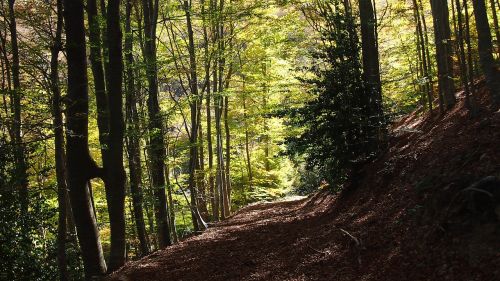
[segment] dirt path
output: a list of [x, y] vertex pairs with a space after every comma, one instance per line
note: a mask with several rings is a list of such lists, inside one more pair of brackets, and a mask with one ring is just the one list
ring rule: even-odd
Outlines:
[[[314, 201], [307, 199], [285, 202], [260, 204], [247, 207], [240, 211], [231, 218], [210, 229], [204, 233], [133, 263], [112, 276], [111, 280], [251, 280], [310, 280], [313, 274], [315, 280], [322, 279], [320, 275], [325, 274], [324, 280], [332, 280], [322, 262], [324, 257], [332, 254], [331, 249], [325, 249], [324, 239], [332, 239], [317, 231], [323, 225], [326, 208], [334, 198], [330, 196], [323, 196]], [[315, 264], [323, 269], [310, 273]], [[344, 238], [342, 242], [349, 242], [349, 238]], [[341, 235], [340, 231], [336, 229], [336, 235]], [[314, 239], [318, 235], [324, 235], [319, 239]]]

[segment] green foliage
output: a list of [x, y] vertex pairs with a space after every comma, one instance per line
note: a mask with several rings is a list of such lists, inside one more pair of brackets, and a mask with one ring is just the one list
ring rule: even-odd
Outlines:
[[[375, 134], [376, 128], [372, 116], [368, 93], [363, 85], [359, 55], [360, 51], [354, 20], [349, 13], [345, 11], [340, 2], [336, 0], [318, 2], [318, 8], [315, 21], [321, 20], [318, 24], [321, 34], [323, 43], [318, 51], [312, 55], [319, 61], [310, 70], [316, 77], [309, 79], [301, 79], [305, 84], [312, 86], [309, 93], [315, 97], [302, 107], [288, 112], [292, 125], [304, 128], [303, 134], [288, 139], [289, 155], [305, 155], [307, 164], [306, 168], [314, 173], [306, 176], [317, 174], [331, 185], [338, 186], [342, 184], [348, 173], [356, 164], [364, 162], [374, 155], [376, 138]], [[304, 178], [304, 183], [312, 180]]]
[[[0, 180], [0, 271], [0, 279], [5, 280], [55, 280], [56, 272], [55, 258], [48, 258], [51, 252], [53, 253], [55, 248], [54, 240], [47, 239], [45, 235], [49, 235], [54, 232], [54, 227], [50, 223], [50, 219], [54, 214], [54, 209], [42, 200], [34, 200], [30, 207], [28, 214], [21, 213], [19, 193], [15, 188], [15, 180], [13, 153], [10, 145], [6, 144], [5, 140], [0, 139]], [[40, 228], [49, 233], [40, 232]]]

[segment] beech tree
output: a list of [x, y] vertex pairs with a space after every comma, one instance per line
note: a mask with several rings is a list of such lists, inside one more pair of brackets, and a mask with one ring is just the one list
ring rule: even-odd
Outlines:
[[453, 71], [452, 56], [453, 54], [451, 42], [451, 34], [449, 17], [448, 2], [447, 0], [431, 0], [431, 4], [434, 26], [434, 32], [436, 47], [436, 57], [438, 72], [438, 76], [440, 104], [440, 109], [450, 109], [455, 103], [455, 87], [453, 81]]
[[85, 269], [86, 278], [90, 280], [95, 276], [103, 275], [106, 271], [106, 267], [95, 216], [89, 182], [93, 178], [98, 177], [102, 172], [90, 155], [88, 144], [88, 86], [84, 18], [84, 8], [83, 1], [64, 1], [64, 15], [66, 39], [70, 43], [66, 45], [68, 76], [66, 119], [66, 140], [66, 151], [67, 159], [66, 163], [69, 192], [80, 246]]
[[476, 26], [478, 37], [478, 49], [481, 67], [486, 77], [487, 84], [490, 91], [493, 103], [497, 108], [500, 104], [500, 72], [493, 57], [493, 49], [491, 33], [488, 21], [486, 6], [484, 0], [473, 1], [474, 14], [476, 19]]

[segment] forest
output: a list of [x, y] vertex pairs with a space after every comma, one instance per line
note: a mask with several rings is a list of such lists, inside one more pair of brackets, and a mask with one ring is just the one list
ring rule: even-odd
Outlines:
[[[0, 280], [394, 280], [382, 274], [398, 272], [396, 280], [498, 280], [500, 259], [500, 134], [500, 1], [494, 0], [0, 0]], [[418, 249], [440, 249], [440, 253], [455, 253], [454, 233], [466, 241], [484, 241], [471, 259], [447, 256], [448, 265], [412, 275], [403, 267], [376, 266], [373, 262], [388, 258], [380, 253], [393, 242], [370, 247], [369, 230], [334, 221], [350, 214], [364, 221], [359, 205], [375, 212], [385, 205], [385, 213], [375, 216], [376, 230], [405, 231], [435, 235], [438, 242], [421, 247], [407, 241], [401, 260], [411, 260], [407, 266], [424, 256]], [[317, 263], [314, 268], [295, 269], [307, 255], [333, 256], [334, 250], [322, 250], [317, 244], [296, 245], [302, 239], [347, 245], [353, 272], [341, 274], [340, 269]], [[257, 271], [258, 260], [271, 254], [279, 255], [286, 266]], [[393, 217], [382, 215], [392, 210], [405, 214], [399, 226], [392, 226]], [[328, 223], [339, 229], [332, 238], [321, 238], [322, 232]], [[287, 254], [279, 251], [281, 243], [297, 246]], [[288, 220], [304, 222], [286, 229], [279, 225]], [[250, 227], [261, 223], [270, 225], [262, 233]], [[480, 228], [484, 239], [477, 238], [475, 227]], [[163, 266], [151, 269], [152, 259]], [[243, 265], [233, 264], [236, 255]], [[326, 275], [308, 275], [309, 270]], [[465, 207], [455, 212], [460, 201]], [[150, 271], [141, 275], [141, 266]]]

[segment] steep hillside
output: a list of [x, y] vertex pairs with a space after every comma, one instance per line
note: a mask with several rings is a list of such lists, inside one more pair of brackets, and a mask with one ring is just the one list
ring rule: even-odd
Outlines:
[[[459, 104], [443, 116], [411, 114], [394, 125], [387, 152], [356, 175], [356, 182], [348, 183], [344, 192], [336, 196], [324, 190], [309, 198], [298, 201], [254, 205], [241, 210], [230, 219], [217, 225], [201, 235], [129, 264], [108, 279], [111, 280], [500, 280], [500, 187], [497, 180], [500, 175], [500, 112], [493, 113], [480, 105], [479, 116], [469, 118], [461, 97]], [[477, 102], [483, 105], [485, 97]]]

